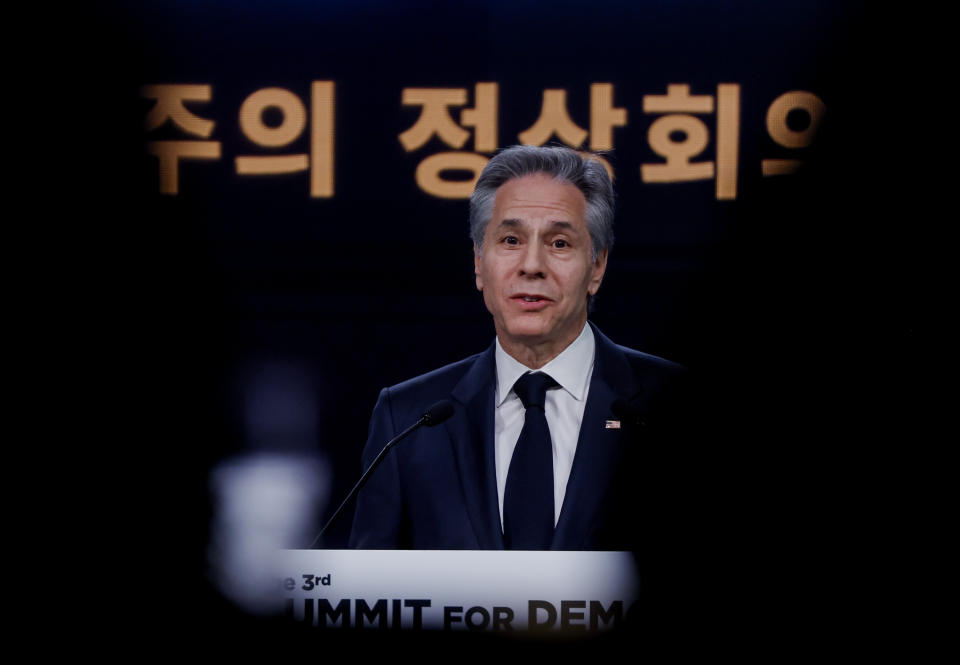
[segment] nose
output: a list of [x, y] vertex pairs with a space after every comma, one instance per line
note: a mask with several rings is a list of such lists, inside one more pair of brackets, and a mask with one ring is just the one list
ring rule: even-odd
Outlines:
[[541, 243], [533, 242], [527, 244], [523, 251], [520, 263], [520, 274], [524, 276], [536, 277], [540, 278], [545, 277], [545, 270], [546, 264], [544, 250]]

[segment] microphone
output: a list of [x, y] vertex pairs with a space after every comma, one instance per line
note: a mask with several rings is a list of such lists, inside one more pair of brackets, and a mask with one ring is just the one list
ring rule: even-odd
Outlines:
[[453, 415], [455, 409], [453, 403], [449, 400], [441, 400], [430, 407], [420, 418], [425, 426], [432, 427], [445, 421]]
[[455, 408], [451, 400], [444, 399], [433, 404], [424, 412], [416, 422], [388, 442], [361, 476], [359, 480], [328, 521], [307, 549], [312, 549], [323, 536], [348, 504], [366, 483], [369, 477], [382, 461], [391, 448], [414, 431], [422, 426], [433, 427], [447, 420], [453, 415]]

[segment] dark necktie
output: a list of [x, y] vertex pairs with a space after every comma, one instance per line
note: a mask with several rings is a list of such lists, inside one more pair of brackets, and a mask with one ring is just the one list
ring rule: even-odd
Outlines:
[[526, 550], [548, 550], [554, 534], [554, 485], [551, 438], [544, 410], [546, 391], [558, 385], [550, 376], [539, 372], [524, 374], [512, 387], [526, 408], [524, 423], [508, 469], [504, 500], [504, 541], [507, 549]]

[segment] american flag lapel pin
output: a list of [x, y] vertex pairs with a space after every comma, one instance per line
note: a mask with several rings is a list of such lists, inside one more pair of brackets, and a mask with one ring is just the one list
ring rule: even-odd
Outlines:
[[621, 420], [605, 420], [605, 429], [621, 429]]

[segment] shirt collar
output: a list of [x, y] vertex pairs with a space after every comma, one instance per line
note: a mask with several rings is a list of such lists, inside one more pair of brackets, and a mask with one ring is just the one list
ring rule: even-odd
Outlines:
[[497, 381], [496, 407], [500, 407], [510, 394], [517, 379], [527, 372], [540, 371], [549, 375], [565, 390], [578, 401], [584, 399], [594, 361], [595, 347], [595, 339], [590, 324], [585, 324], [584, 328], [576, 339], [556, 357], [538, 370], [528, 368], [508, 354], [503, 348], [497, 337], [495, 353]]

